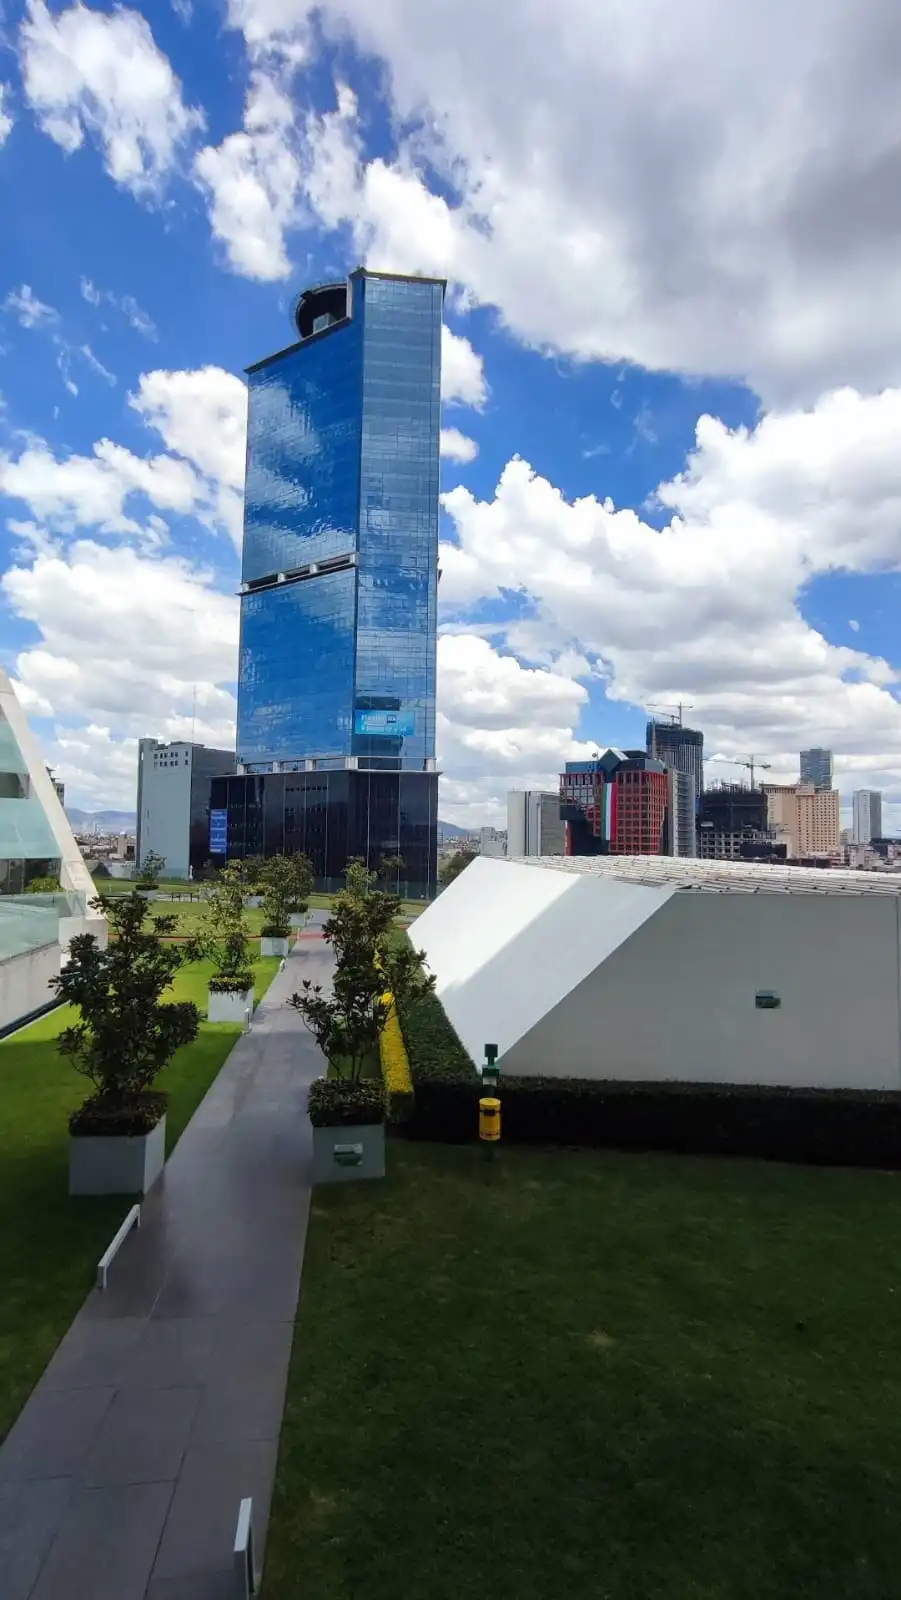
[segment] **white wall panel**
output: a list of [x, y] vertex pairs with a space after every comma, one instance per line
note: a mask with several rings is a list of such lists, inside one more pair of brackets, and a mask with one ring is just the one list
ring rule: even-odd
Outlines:
[[671, 888], [650, 888], [619, 880], [599, 882], [584, 875], [478, 857], [415, 922], [410, 933], [417, 948], [425, 949], [429, 967], [437, 976], [437, 991], [459, 1036], [478, 1063], [485, 1043], [496, 1042], [503, 1056], [593, 970], [671, 898]]

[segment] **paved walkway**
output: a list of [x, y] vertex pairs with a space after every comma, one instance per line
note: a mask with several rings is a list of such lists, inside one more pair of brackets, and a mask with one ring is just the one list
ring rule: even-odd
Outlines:
[[231, 1594], [232, 1547], [240, 1500], [252, 1495], [257, 1548], [262, 1548], [276, 1459], [309, 1207], [311, 1139], [305, 1108], [307, 1086], [321, 1071], [321, 1057], [298, 1015], [284, 1004], [303, 976], [327, 976], [332, 961], [324, 946], [307, 942], [291, 956], [256, 1012], [253, 1031], [240, 1039], [179, 1142], [161, 1180], [144, 1203], [141, 1230], [130, 1235], [112, 1268], [108, 1290], [91, 1293], [0, 1450], [0, 1595], [3, 1600], [214, 1600]]

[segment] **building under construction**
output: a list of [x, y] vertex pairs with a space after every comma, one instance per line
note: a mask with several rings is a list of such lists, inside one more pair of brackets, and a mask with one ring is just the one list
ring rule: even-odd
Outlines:
[[661, 760], [667, 767], [686, 774], [692, 777], [696, 798], [702, 794], [704, 787], [704, 737], [701, 731], [683, 726], [681, 722], [652, 719], [646, 725], [646, 752], [653, 758]]
[[698, 857], [710, 860], [744, 860], [777, 861], [786, 857], [786, 844], [776, 842], [768, 828], [767, 796], [762, 790], [738, 783], [724, 782], [709, 786], [701, 796], [698, 814]]

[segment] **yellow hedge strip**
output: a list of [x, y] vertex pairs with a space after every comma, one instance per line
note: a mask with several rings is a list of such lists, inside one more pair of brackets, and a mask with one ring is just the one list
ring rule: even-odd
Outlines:
[[414, 1109], [414, 1091], [405, 1044], [393, 997], [388, 993], [382, 997], [388, 1008], [388, 1016], [380, 1037], [380, 1062], [386, 1094], [389, 1121], [395, 1123], [408, 1120]]

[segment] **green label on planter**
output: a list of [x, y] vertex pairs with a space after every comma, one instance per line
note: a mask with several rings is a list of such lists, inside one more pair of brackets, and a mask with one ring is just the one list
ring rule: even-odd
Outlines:
[[349, 1143], [347, 1144], [335, 1144], [333, 1148], [333, 1156], [335, 1163], [344, 1166], [353, 1166], [361, 1164], [363, 1156], [363, 1143]]

